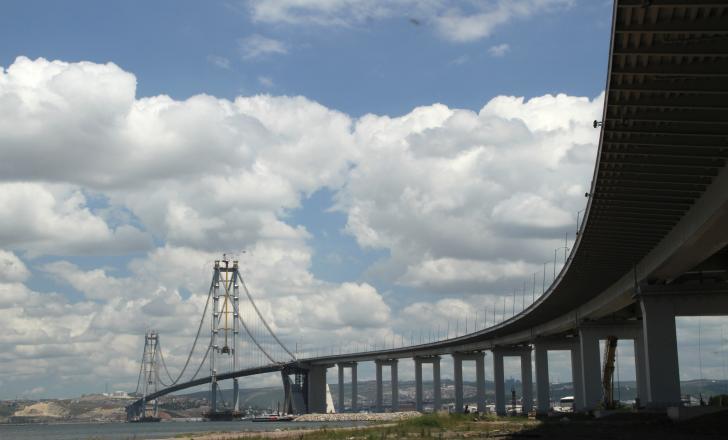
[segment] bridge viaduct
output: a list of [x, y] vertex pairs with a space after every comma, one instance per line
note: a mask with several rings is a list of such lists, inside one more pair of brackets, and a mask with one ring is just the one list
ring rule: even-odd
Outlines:
[[324, 411], [325, 369], [335, 364], [355, 369], [357, 361], [377, 362], [377, 403], [381, 406], [382, 364], [390, 364], [396, 389], [397, 359], [415, 359], [418, 410], [422, 408], [422, 362], [434, 363], [435, 407], [439, 402], [439, 358], [445, 354], [454, 357], [456, 409], [462, 409], [462, 360], [475, 360], [479, 411], [484, 407], [484, 353], [492, 352], [497, 413], [505, 413], [503, 356], [521, 357], [524, 409], [528, 409], [531, 399], [531, 356], [534, 351], [538, 410], [548, 410], [548, 350], [570, 349], [577, 410], [590, 410], [598, 406], [602, 395], [599, 340], [611, 336], [634, 340], [639, 399], [649, 407], [658, 408], [681, 404], [675, 316], [728, 315], [728, 247], [728, 171], [725, 166], [728, 155], [728, 1], [617, 0], [614, 9], [603, 121], [594, 121], [601, 129], [598, 154], [584, 219], [573, 250], [565, 266], [548, 291], [523, 312], [498, 325], [459, 338], [412, 347], [302, 360], [309, 370], [308, 391], [309, 411]]
[[[303, 393], [307, 412], [326, 412], [326, 370], [338, 365], [340, 401], [343, 406], [343, 369], [352, 368], [353, 388], [352, 406], [356, 408], [356, 373], [358, 362], [376, 362], [377, 406], [382, 408], [384, 365], [390, 368], [394, 410], [398, 407], [398, 360], [414, 359], [417, 409], [423, 409], [422, 364], [432, 363], [435, 407], [440, 403], [440, 358], [452, 355], [457, 411], [463, 406], [462, 361], [475, 361], [479, 411], [485, 408], [485, 354], [490, 351], [496, 391], [496, 412], [506, 413], [503, 360], [507, 356], [521, 357], [524, 410], [530, 410], [533, 394], [531, 355], [535, 354], [537, 411], [548, 411], [548, 350], [570, 350], [576, 410], [587, 411], [596, 408], [602, 398], [599, 341], [611, 336], [634, 341], [638, 394], [642, 404], [655, 409], [681, 404], [675, 318], [681, 316], [728, 315], [728, 170], [725, 165], [728, 154], [728, 0], [616, 0], [614, 8], [603, 119], [594, 123], [601, 128], [597, 158], [584, 218], [568, 261], [547, 291], [522, 313], [489, 328], [445, 341], [400, 348], [300, 359], [219, 376], [217, 380], [271, 371], [295, 371], [304, 374]], [[208, 377], [157, 392], [155, 396], [211, 381]]]

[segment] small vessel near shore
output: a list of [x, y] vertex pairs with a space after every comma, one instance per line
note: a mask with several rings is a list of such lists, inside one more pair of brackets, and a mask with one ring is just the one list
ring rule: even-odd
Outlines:
[[252, 420], [254, 422], [278, 422], [293, 421], [295, 417], [292, 415], [281, 414], [271, 413], [264, 414], [257, 416], [253, 417]]

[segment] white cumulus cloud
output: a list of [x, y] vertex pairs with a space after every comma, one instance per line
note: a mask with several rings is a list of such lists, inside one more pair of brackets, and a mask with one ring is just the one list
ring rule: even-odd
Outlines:
[[[211, 262], [225, 252], [236, 255], [261, 312], [287, 343], [364, 344], [403, 338], [425, 323], [409, 317], [445, 307], [441, 325], [470, 308], [487, 305], [503, 286], [536, 269], [560, 244], [571, 214], [580, 209], [592, 167], [597, 133], [589, 124], [601, 113], [602, 96], [591, 99], [561, 95], [530, 98], [496, 97], [476, 112], [435, 103], [399, 116], [367, 115], [357, 119], [303, 97], [249, 96], [229, 100], [201, 94], [180, 100], [165, 96], [136, 97], [136, 77], [113, 64], [71, 63], [21, 57], [0, 73], [0, 249], [0, 319], [10, 330], [0, 335], [0, 358], [19, 386], [34, 375], [61, 378], [67, 386], [105, 377], [120, 377], [119, 386], [135, 386], [140, 336], [148, 326], [160, 330], [164, 336], [171, 367], [181, 367], [202, 310], [211, 275]], [[302, 206], [306, 197], [324, 188], [335, 196], [335, 209], [346, 216], [346, 230], [361, 247], [387, 251], [360, 279], [336, 283], [319, 279], [312, 270], [311, 232], [290, 220], [292, 211]], [[67, 255], [126, 255], [132, 262], [115, 267], [76, 262]], [[60, 292], [36, 291], [27, 286], [31, 273], [52, 280]], [[417, 297], [397, 294], [398, 285], [418, 290]], [[390, 282], [385, 293], [374, 287], [376, 277]], [[37, 264], [39, 255], [61, 256]], [[40, 384], [53, 394], [57, 385]]]

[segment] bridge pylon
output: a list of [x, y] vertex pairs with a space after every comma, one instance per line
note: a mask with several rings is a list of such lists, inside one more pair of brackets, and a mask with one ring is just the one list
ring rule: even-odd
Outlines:
[[157, 331], [153, 330], [148, 330], [145, 334], [145, 341], [140, 372], [137, 387], [137, 393], [141, 393], [141, 398], [138, 402], [138, 404], [127, 407], [127, 417], [129, 421], [136, 422], [157, 422], [161, 419], [158, 416], [158, 399], [154, 398], [148, 399], [148, 396], [156, 393], [160, 387], [159, 368], [159, 364], [158, 360], [160, 356], [159, 335]]
[[231, 261], [223, 253], [223, 259], [214, 261], [214, 270], [212, 284], [212, 297], [213, 301], [211, 325], [211, 347], [209, 359], [211, 383], [210, 381], [210, 409], [205, 415], [209, 420], [234, 419], [239, 416], [239, 385], [237, 377], [233, 379], [233, 394], [230, 408], [221, 408], [218, 401], [223, 396], [219, 392], [218, 375], [218, 367], [223, 367], [225, 363], [232, 367], [231, 371], [236, 371], [238, 367], [239, 304], [240, 295], [239, 284], [238, 261]]

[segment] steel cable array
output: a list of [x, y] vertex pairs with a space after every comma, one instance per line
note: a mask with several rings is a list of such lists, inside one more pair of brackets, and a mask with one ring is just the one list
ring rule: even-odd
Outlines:
[[[161, 344], [159, 348], [160, 358], [163, 367], [171, 382], [170, 384], [166, 384], [160, 379], [160, 383], [166, 387], [175, 385], [179, 382], [188, 367], [197, 345], [201, 331], [209, 305], [213, 290], [211, 286], [209, 291], [197, 331], [197, 332], [190, 351], [183, 367], [176, 379], [172, 379], [172, 375], [170, 374], [162, 353]], [[210, 348], [208, 343], [208, 349], [196, 372], [195, 377], [200, 370], [205, 361]]]
[[[277, 336], [270, 327], [263, 317], [253, 299], [248, 289], [246, 284], [242, 278], [239, 273], [237, 273], [238, 279], [239, 279], [248, 299], [260, 320], [270, 334], [281, 348], [290, 356], [292, 360], [296, 360], [295, 355], [289, 351], [287, 347], [281, 342]], [[246, 329], [247, 332], [247, 326], [244, 325]], [[248, 332], [249, 336], [251, 334]], [[239, 316], [240, 319], [240, 313]]]
[[139, 371], [137, 384], [136, 388], [134, 392], [135, 396], [139, 391], [139, 387], [140, 389], [142, 375], [143, 371], [145, 350], [144, 349], [142, 356], [142, 358], [140, 362], [140, 367]]

